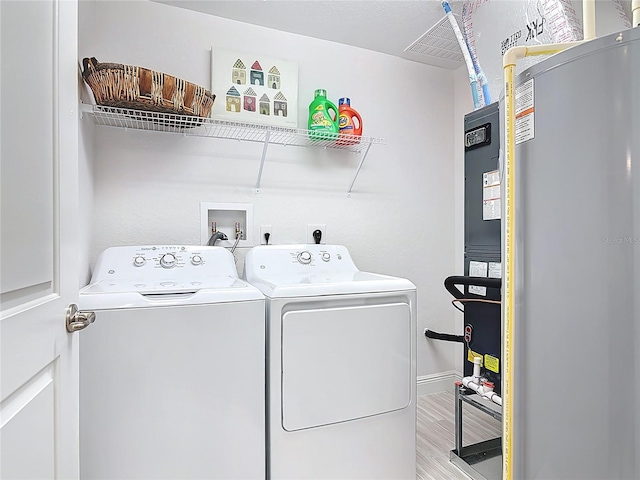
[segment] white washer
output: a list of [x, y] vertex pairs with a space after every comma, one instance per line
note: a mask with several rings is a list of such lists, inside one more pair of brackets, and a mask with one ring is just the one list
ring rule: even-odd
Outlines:
[[267, 296], [268, 474], [271, 479], [416, 479], [416, 288], [409, 280], [359, 271], [345, 247], [334, 245], [284, 245], [255, 247], [246, 255], [245, 270], [247, 279]]
[[255, 288], [238, 278], [232, 254], [222, 247], [184, 246], [151, 246], [110, 247], [98, 257], [90, 285], [81, 290], [79, 308], [96, 312], [96, 322], [82, 333], [80, 340], [80, 434], [81, 479], [265, 479], [265, 297]]

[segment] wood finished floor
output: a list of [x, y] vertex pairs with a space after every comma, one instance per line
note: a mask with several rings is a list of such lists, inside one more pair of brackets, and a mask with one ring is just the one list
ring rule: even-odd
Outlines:
[[[451, 391], [422, 396], [418, 397], [417, 408], [417, 480], [467, 480], [470, 478], [449, 462], [449, 453], [454, 447], [454, 393]], [[497, 437], [501, 435], [501, 424], [490, 416], [466, 404], [463, 404], [463, 434], [464, 446]]]

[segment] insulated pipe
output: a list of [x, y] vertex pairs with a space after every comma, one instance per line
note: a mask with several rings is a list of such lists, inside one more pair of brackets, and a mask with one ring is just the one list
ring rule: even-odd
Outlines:
[[454, 17], [450, 7], [447, 1], [443, 0], [442, 5], [451, 26], [453, 30], [463, 55], [468, 72], [472, 95], [474, 106], [474, 110], [478, 109], [482, 106], [479, 101], [477, 87], [477, 76], [464, 38]]
[[491, 96], [489, 89], [488, 81], [479, 64], [477, 67], [479, 71], [477, 75], [483, 92], [484, 104], [485, 106], [492, 103]]
[[483, 398], [489, 399], [494, 403], [498, 405], [502, 406], [502, 399], [500, 396], [493, 392], [493, 390], [485, 387], [481, 385], [472, 377], [465, 377], [461, 380], [464, 386], [473, 390], [479, 395]]
[[488, 81], [480, 65], [476, 55], [474, 51], [470, 47], [468, 39], [466, 35], [464, 35], [465, 43], [466, 46], [473, 64], [474, 70], [476, 74], [476, 78], [482, 89], [483, 94], [484, 106], [489, 105], [491, 102], [492, 104]]
[[512, 433], [514, 395], [513, 391], [514, 375], [513, 355], [515, 316], [515, 273], [514, 269], [515, 261], [515, 199], [515, 89], [514, 85], [516, 61], [527, 56], [554, 54], [583, 42], [568, 42], [548, 45], [524, 46], [511, 47], [503, 56], [504, 78], [505, 112], [505, 193], [503, 212], [504, 224], [504, 251], [503, 255], [504, 273], [502, 313], [503, 323], [503, 350], [502, 354], [503, 368], [503, 392], [504, 400], [503, 423], [503, 480], [513, 480], [513, 463], [512, 459], [513, 445], [513, 431]]
[[635, 27], [640, 26], [640, 0], [632, 0], [632, 27]]
[[592, 40], [592, 39], [596, 38], [595, 6], [595, 0], [583, 0], [582, 4], [583, 10], [583, 37], [584, 41]]
[[427, 329], [425, 329], [424, 333], [427, 338], [445, 341], [461, 343], [465, 343], [464, 336], [460, 335], [446, 334], [437, 332]]

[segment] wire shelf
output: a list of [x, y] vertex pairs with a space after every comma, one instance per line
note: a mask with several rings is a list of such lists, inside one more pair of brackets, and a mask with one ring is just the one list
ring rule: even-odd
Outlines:
[[83, 105], [83, 112], [89, 115], [97, 125], [181, 134], [181, 135], [230, 139], [273, 144], [312, 147], [320, 147], [360, 152], [364, 150], [371, 144], [386, 144], [386, 140], [371, 137], [344, 135], [338, 135], [332, 138], [311, 138], [309, 130], [230, 121], [162, 113], [93, 105]]
[[313, 138], [309, 130], [221, 120], [122, 108], [82, 104], [82, 113], [90, 117], [96, 125], [179, 134], [185, 136], [192, 136], [258, 142], [264, 144], [255, 191], [259, 191], [268, 146], [272, 144], [286, 146], [317, 147], [344, 150], [363, 154], [348, 190], [350, 194], [372, 144], [385, 145], [385, 139], [340, 134], [327, 138], [319, 137]]

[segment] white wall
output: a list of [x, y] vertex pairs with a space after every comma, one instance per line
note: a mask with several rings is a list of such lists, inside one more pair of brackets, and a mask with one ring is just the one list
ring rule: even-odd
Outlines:
[[[93, 240], [93, 218], [94, 196], [93, 180], [94, 174], [93, 170], [94, 152], [94, 125], [87, 121], [81, 121], [79, 125], [78, 165], [79, 191], [79, 226], [78, 233], [80, 237], [80, 274], [79, 283], [82, 287], [89, 282], [91, 273], [90, 268], [90, 263], [93, 256], [92, 248]], [[80, 52], [91, 44], [92, 37], [91, 33], [94, 24], [93, 17], [94, 10], [90, 8], [84, 8], [84, 2], [80, 2], [78, 14], [78, 28], [79, 48]], [[89, 88], [84, 82], [79, 73], [78, 77], [80, 96], [81, 101], [85, 103], [93, 103], [93, 98]]]
[[348, 152], [272, 146], [269, 150], [260, 193], [254, 192], [262, 145], [234, 141], [94, 127], [93, 168], [94, 188], [91, 263], [100, 251], [111, 245], [157, 243], [196, 244], [200, 242], [199, 202], [234, 202], [254, 204], [254, 240], [257, 244], [259, 224], [273, 225], [273, 243], [304, 243], [307, 223], [326, 223], [328, 242], [347, 245], [360, 269], [410, 278], [418, 286], [418, 375], [422, 377], [454, 370], [454, 345], [442, 342], [427, 343], [422, 333], [426, 326], [441, 331], [453, 331], [455, 315], [443, 283], [444, 277], [461, 272], [461, 253], [457, 237], [460, 194], [457, 176], [459, 159], [454, 159], [454, 77], [452, 72], [353, 47], [236, 22], [150, 2], [81, 2], [81, 18], [92, 25], [80, 27], [80, 59], [89, 55], [101, 60], [150, 67], [208, 87], [210, 83], [209, 49], [212, 45], [284, 58], [299, 63], [299, 126], [306, 126], [307, 108], [316, 88], [325, 88], [332, 99], [347, 95], [363, 117], [364, 135], [387, 138], [387, 146], [372, 146], [351, 198], [346, 193], [360, 157]]

